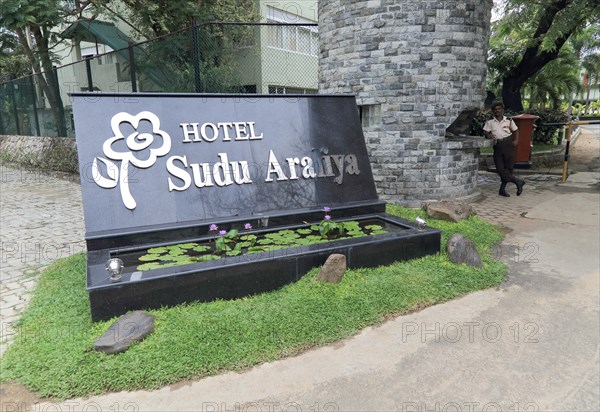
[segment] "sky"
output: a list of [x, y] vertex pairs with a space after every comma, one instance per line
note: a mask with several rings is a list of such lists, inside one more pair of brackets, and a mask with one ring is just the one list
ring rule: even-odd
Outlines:
[[494, 5], [492, 11], [492, 18], [491, 20], [492, 22], [497, 20], [501, 17], [502, 13], [502, 8], [504, 4], [505, 4], [507, 0], [494, 0]]

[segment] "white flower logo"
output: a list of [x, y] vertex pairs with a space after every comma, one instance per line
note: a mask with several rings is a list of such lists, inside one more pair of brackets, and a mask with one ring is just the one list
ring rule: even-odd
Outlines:
[[[168, 154], [171, 148], [171, 139], [169, 135], [160, 129], [160, 119], [153, 113], [145, 110], [134, 116], [124, 112], [114, 115], [111, 120], [111, 126], [114, 136], [105, 141], [103, 145], [104, 155], [109, 159], [121, 162], [120, 168], [114, 163], [109, 160], [99, 157], [95, 158], [92, 165], [92, 174], [95, 182], [102, 188], [114, 188], [121, 182], [120, 189], [123, 202], [128, 209], [133, 210], [137, 205], [129, 190], [128, 173], [130, 165], [144, 169], [151, 167], [156, 162], [157, 158]], [[135, 131], [125, 138], [120, 129], [121, 123], [130, 123], [136, 130], [142, 120], [150, 122], [152, 126], [152, 133], [140, 133]], [[113, 144], [122, 140], [130, 151], [122, 152], [114, 150]], [[98, 165], [98, 160], [102, 161], [107, 167], [108, 178], [101, 175]], [[162, 139], [162, 145], [157, 148], [150, 148], [157, 135]], [[143, 151], [149, 152], [148, 159], [142, 160], [135, 156]]]

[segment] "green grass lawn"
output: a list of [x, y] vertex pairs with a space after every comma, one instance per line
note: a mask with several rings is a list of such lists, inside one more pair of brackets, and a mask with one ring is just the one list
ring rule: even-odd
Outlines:
[[[450, 235], [459, 232], [474, 240], [485, 267], [480, 270], [451, 263], [445, 253], [377, 268], [348, 270], [342, 282], [336, 285], [315, 282], [316, 268], [298, 282], [277, 291], [236, 300], [189, 304], [149, 311], [156, 317], [155, 331], [142, 342], [134, 345], [124, 353], [112, 356], [88, 350], [93, 342], [109, 328], [111, 322], [91, 323], [85, 283], [85, 257], [81, 254], [55, 262], [42, 274], [30, 304], [17, 326], [18, 333], [1, 360], [0, 380], [18, 382], [37, 392], [39, 396], [62, 398], [90, 395], [113, 391], [157, 388], [177, 381], [202, 377], [232, 370], [239, 371], [261, 363], [294, 355], [312, 347], [328, 344], [354, 335], [364, 327], [380, 323], [393, 314], [402, 314], [423, 306], [441, 303], [473, 291], [492, 287], [500, 283], [506, 272], [506, 266], [492, 258], [490, 252], [493, 245], [502, 239], [500, 232], [491, 225], [474, 216], [458, 224], [428, 219], [428, 225], [442, 230], [442, 251]], [[388, 212], [412, 220], [423, 211], [388, 206]]]

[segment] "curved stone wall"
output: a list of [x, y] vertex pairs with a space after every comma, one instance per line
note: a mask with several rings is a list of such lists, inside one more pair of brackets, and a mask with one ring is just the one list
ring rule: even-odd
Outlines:
[[485, 97], [484, 89], [492, 0], [442, 1], [386, 0], [319, 0], [320, 63], [319, 72], [320, 93], [354, 93], [361, 108], [365, 137], [381, 199], [415, 206], [429, 200], [472, 197], [477, 194], [476, 177], [479, 151], [470, 143], [463, 145], [447, 140], [445, 130], [463, 110], [482, 107]]

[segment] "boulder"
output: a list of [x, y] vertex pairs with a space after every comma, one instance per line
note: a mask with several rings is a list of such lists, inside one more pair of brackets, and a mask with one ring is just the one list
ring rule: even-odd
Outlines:
[[331, 254], [327, 259], [320, 272], [316, 277], [317, 281], [333, 283], [337, 284], [342, 280], [346, 270], [347, 266], [346, 256], [341, 254]]
[[455, 263], [460, 264], [465, 263], [469, 266], [480, 268], [484, 267], [483, 266], [482, 262], [473, 242], [460, 234], [454, 234], [448, 241], [446, 247], [450, 260]]
[[467, 218], [473, 213], [473, 209], [469, 204], [461, 202], [451, 201], [442, 201], [436, 202], [428, 203], [426, 207], [427, 215], [435, 219], [458, 222]]
[[154, 316], [142, 311], [134, 311], [126, 314], [117, 319], [101, 337], [94, 342], [93, 349], [97, 351], [112, 354], [124, 352], [134, 343], [142, 340], [154, 330]]

